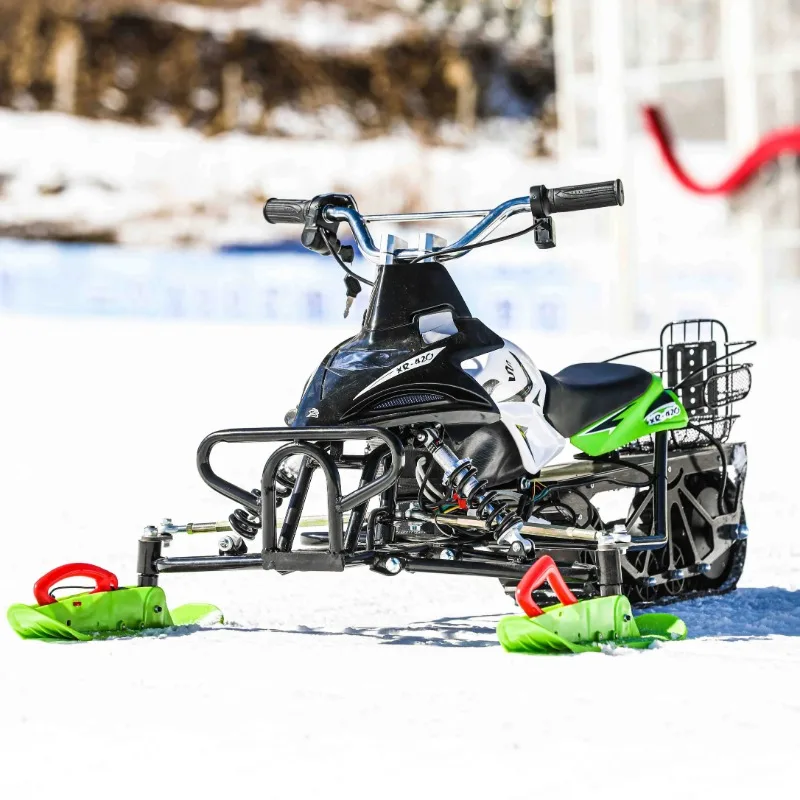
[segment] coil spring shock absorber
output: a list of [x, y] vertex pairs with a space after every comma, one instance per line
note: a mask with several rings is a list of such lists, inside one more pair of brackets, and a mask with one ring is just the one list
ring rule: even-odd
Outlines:
[[233, 531], [240, 536], [249, 540], [254, 540], [261, 527], [260, 517], [243, 509], [236, 509], [228, 516], [228, 521]]
[[426, 428], [418, 434], [418, 441], [423, 444], [443, 471], [445, 484], [456, 494], [465, 499], [470, 507], [475, 509], [497, 542], [511, 545], [513, 551], [529, 553], [533, 546], [531, 541], [522, 536], [523, 521], [510, 507], [507, 502], [498, 498], [498, 493], [492, 490], [486, 491], [488, 481], [477, 479], [478, 471], [469, 458], [459, 459], [434, 430]]
[[[261, 521], [260, 516], [239, 508], [229, 515], [228, 521], [233, 531], [240, 536], [249, 540], [254, 540], [261, 528]], [[288, 477], [284, 475], [279, 471], [276, 475], [276, 481], [279, 485], [276, 489], [277, 500], [275, 505], [280, 506], [282, 500], [290, 495], [293, 487]], [[260, 489], [253, 489], [252, 493], [260, 502], [261, 494]]]

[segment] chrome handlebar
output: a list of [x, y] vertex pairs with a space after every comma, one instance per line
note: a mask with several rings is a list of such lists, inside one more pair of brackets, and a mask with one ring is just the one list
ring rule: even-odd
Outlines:
[[[396, 251], [391, 254], [385, 254], [375, 243], [367, 225], [370, 222], [412, 222], [429, 220], [469, 218], [481, 218], [480, 222], [475, 225], [456, 242], [447, 246], [448, 250], [475, 244], [481, 241], [507, 219], [521, 213], [531, 213], [531, 197], [525, 196], [506, 201], [493, 209], [485, 210], [375, 215], [362, 216], [358, 211], [351, 208], [330, 206], [324, 209], [322, 213], [324, 219], [329, 222], [343, 222], [349, 225], [359, 249], [368, 260], [378, 263], [386, 255], [392, 255], [399, 260], [415, 258], [426, 254], [414, 249]], [[466, 255], [467, 251], [443, 253], [436, 259], [442, 261], [455, 259]]]
[[[311, 200], [268, 199], [264, 207], [264, 218], [271, 223], [300, 224], [304, 226], [301, 241], [306, 248], [319, 253], [339, 253], [344, 249], [336, 238], [337, 225], [342, 221], [348, 224], [363, 255], [373, 262], [391, 263], [394, 259], [403, 261], [433, 256], [442, 261], [459, 258], [467, 252], [461, 249], [476, 245], [508, 218], [521, 213], [530, 213], [538, 223], [536, 245], [542, 248], [555, 246], [550, 213], [584, 210], [624, 204], [623, 184], [618, 180], [548, 189], [545, 185], [531, 186], [529, 195], [509, 200], [490, 210], [377, 215], [361, 215], [352, 196], [337, 194], [319, 195]], [[428, 236], [419, 249], [406, 249], [404, 244], [388, 237], [385, 249], [376, 245], [367, 226], [369, 222], [410, 221], [480, 218], [479, 222], [457, 241], [447, 247], [430, 248], [436, 237]]]

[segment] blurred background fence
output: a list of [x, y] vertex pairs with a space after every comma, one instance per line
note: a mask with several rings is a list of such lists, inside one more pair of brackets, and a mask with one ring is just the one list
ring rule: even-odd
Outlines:
[[530, 183], [565, 184], [623, 177], [628, 201], [624, 209], [560, 217], [557, 250], [539, 252], [527, 241], [477, 252], [453, 265], [472, 310], [490, 325], [561, 331], [649, 332], [674, 316], [721, 315], [734, 320], [737, 331], [795, 334], [800, 287], [800, 204], [796, 157], [787, 155], [762, 171], [746, 189], [732, 197], [693, 197], [672, 180], [642, 125], [641, 104], [658, 102], [674, 125], [682, 159], [703, 179], [721, 177], [764, 132], [800, 121], [800, 50], [793, 46], [800, 26], [800, 2], [785, 0], [401, 0], [223, 0], [179, 3], [148, 0], [5, 0], [0, 6], [0, 245], [0, 310], [4, 313], [92, 314], [232, 320], [331, 322], [341, 316], [343, 289], [335, 265], [287, 243], [296, 230], [264, 225], [259, 208], [268, 196], [309, 197], [324, 191], [352, 191], [362, 209], [376, 212], [485, 207], [526, 192]]

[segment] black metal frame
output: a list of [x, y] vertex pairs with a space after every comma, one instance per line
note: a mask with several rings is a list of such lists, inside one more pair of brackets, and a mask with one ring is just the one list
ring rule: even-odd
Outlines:
[[[507, 553], [469, 538], [430, 540], [418, 543], [392, 542], [392, 525], [386, 525], [388, 536], [376, 536], [372, 515], [394, 512], [396, 486], [404, 461], [403, 444], [395, 434], [382, 428], [341, 426], [308, 429], [278, 428], [236, 429], [214, 432], [204, 439], [197, 451], [197, 468], [206, 485], [260, 517], [262, 526], [262, 550], [258, 553], [163, 557], [162, 546], [172, 537], [151, 530], [140, 538], [138, 563], [139, 585], [156, 585], [160, 573], [258, 569], [272, 569], [280, 571], [343, 571], [346, 566], [366, 565], [387, 575], [400, 571], [457, 574], [492, 577], [515, 582], [524, 575], [532, 559], [510, 559]], [[624, 561], [618, 546], [599, 546], [597, 541], [557, 541], [544, 535], [535, 537], [538, 551], [552, 553], [570, 584], [596, 584], [596, 591], [603, 595], [621, 592]], [[261, 494], [243, 489], [215, 473], [210, 464], [212, 450], [221, 443], [284, 443], [269, 456], [261, 473]], [[311, 475], [316, 467], [322, 470], [326, 481], [328, 512], [328, 550], [292, 550]], [[666, 433], [657, 434], [653, 462], [653, 502], [655, 523], [653, 535], [632, 538], [631, 551], [661, 548], [669, 542], [668, 483], [668, 443]], [[547, 481], [578, 477], [593, 479], [590, 496], [617, 479], [637, 479], [636, 469], [650, 460], [645, 456], [629, 456], [615, 464], [581, 460], [543, 470], [541, 479]], [[281, 485], [278, 476], [279, 466], [290, 456], [299, 454], [306, 457], [297, 477], [287, 513], [279, 530], [275, 514]], [[343, 496], [339, 469], [362, 469], [359, 488]], [[377, 440], [381, 443], [363, 456], [344, 455], [344, 442]], [[368, 524], [366, 546], [359, 548], [359, 534], [362, 530], [369, 500], [381, 495], [381, 510], [373, 511]], [[444, 559], [440, 557], [445, 548], [455, 548], [458, 558]], [[579, 564], [578, 553], [595, 553], [590, 562]], [[681, 454], [678, 459], [694, 457], [710, 458], [709, 449], [702, 454]], [[344, 530], [343, 513], [351, 510], [348, 528]], [[394, 569], [386, 567], [391, 559]]]
[[[393, 433], [380, 428], [320, 427], [311, 429], [272, 428], [223, 430], [211, 434], [202, 441], [197, 454], [198, 470], [206, 485], [262, 517], [263, 541], [261, 553], [234, 555], [163, 557], [162, 547], [171, 537], [155, 532], [143, 535], [139, 540], [138, 581], [140, 586], [157, 585], [160, 573], [214, 571], [261, 568], [282, 571], [343, 571], [346, 566], [365, 564], [385, 574], [394, 574], [381, 565], [389, 558], [395, 558], [399, 569], [407, 571], [474, 575], [510, 579], [521, 579], [528, 566], [464, 549], [462, 561], [447, 561], [423, 556], [432, 543], [377, 548], [368, 535], [366, 550], [358, 550], [358, 537], [369, 500], [380, 495], [393, 505], [393, 494], [404, 459], [402, 443]], [[291, 551], [300, 515], [287, 513], [279, 533], [277, 528], [278, 468], [285, 459], [294, 454], [304, 455], [322, 469], [326, 479], [329, 527], [327, 551]], [[230, 482], [215, 473], [210, 464], [211, 450], [220, 443], [260, 443], [287, 442], [272, 453], [263, 467], [261, 481], [261, 497]], [[336, 457], [321, 447], [320, 442], [335, 444], [351, 440], [364, 441], [377, 438], [383, 444], [363, 457], [343, 455], [340, 450]], [[360, 487], [342, 497], [339, 468], [360, 468], [362, 472]], [[305, 465], [298, 476], [298, 482], [310, 480], [310, 468]], [[347, 531], [343, 530], [343, 513], [352, 510]], [[294, 493], [304, 501], [304, 487], [296, 484]], [[385, 467], [383, 473], [375, 477], [381, 462]]]
[[[346, 563], [365, 560], [363, 554], [356, 555], [357, 533], [343, 537], [343, 512], [355, 509], [350, 527], [360, 524], [369, 500], [393, 488], [403, 466], [403, 449], [400, 440], [390, 432], [376, 428], [319, 427], [311, 430], [284, 428], [231, 429], [214, 432], [201, 441], [197, 454], [197, 468], [204, 482], [217, 492], [239, 504], [262, 519], [263, 544], [261, 553], [252, 554], [164, 558], [161, 548], [168, 536], [147, 533], [140, 538], [138, 565], [139, 585], [156, 585], [161, 572], [187, 572], [261, 568], [285, 571], [342, 571]], [[291, 508], [278, 535], [276, 519], [278, 468], [285, 459], [294, 454], [302, 454], [312, 460], [324, 472], [327, 488], [329, 529], [328, 552], [291, 552], [302, 506], [313, 469], [305, 463], [298, 477], [294, 495], [300, 497], [299, 507]], [[210, 460], [212, 450], [220, 443], [269, 443], [288, 442], [271, 454], [262, 471], [260, 496], [228, 481], [213, 471]], [[348, 440], [363, 440], [380, 439], [383, 445], [364, 457], [340, 455], [338, 462], [317, 442], [341, 443]], [[363, 469], [360, 487], [346, 496], [341, 495], [339, 467]], [[387, 465], [382, 475], [374, 478], [381, 461]]]

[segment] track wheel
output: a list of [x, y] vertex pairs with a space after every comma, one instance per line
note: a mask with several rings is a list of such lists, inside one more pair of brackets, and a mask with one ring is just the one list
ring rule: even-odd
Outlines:
[[[665, 563], [665, 571], [669, 569], [677, 570], [686, 566], [686, 561], [682, 552], [674, 541], [671, 546], [672, 560], [672, 568], [669, 563]], [[685, 578], [670, 580], [664, 584], [665, 593], [671, 596], [676, 596], [682, 594], [686, 587], [687, 582]]]
[[[631, 553], [628, 557], [632, 566], [642, 577], [654, 575], [660, 573], [660, 560], [655, 551], [640, 551], [642, 552]], [[661, 586], [646, 586], [639, 579], [632, 583], [626, 583], [624, 587], [629, 598], [634, 602], [652, 603], [657, 599], [661, 590]]]

